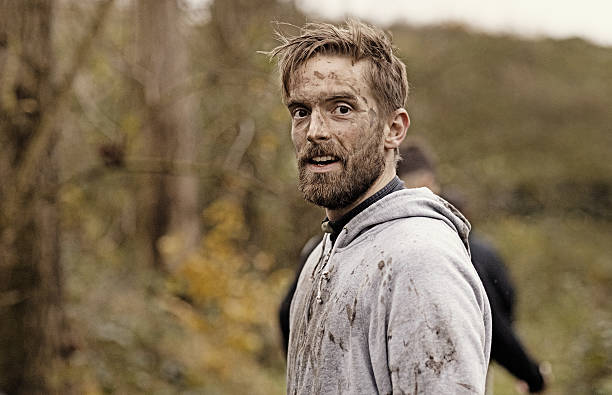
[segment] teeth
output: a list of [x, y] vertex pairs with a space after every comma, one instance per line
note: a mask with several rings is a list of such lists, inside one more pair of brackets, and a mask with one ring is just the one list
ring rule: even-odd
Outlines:
[[312, 160], [316, 162], [331, 161], [335, 160], [336, 159], [332, 156], [321, 156], [317, 157], [314, 157]]

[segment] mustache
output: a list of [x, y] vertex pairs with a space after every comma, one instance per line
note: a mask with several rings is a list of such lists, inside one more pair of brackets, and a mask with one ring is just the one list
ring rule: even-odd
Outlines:
[[338, 158], [342, 164], [346, 164], [347, 157], [346, 152], [341, 146], [331, 141], [327, 141], [319, 143], [312, 143], [310, 142], [303, 146], [297, 154], [297, 158], [299, 166], [305, 166], [312, 158], [320, 156], [332, 156]]

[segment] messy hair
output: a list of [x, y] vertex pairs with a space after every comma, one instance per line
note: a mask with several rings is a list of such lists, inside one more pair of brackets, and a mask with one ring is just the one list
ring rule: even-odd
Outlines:
[[408, 84], [405, 65], [394, 53], [394, 49], [390, 37], [379, 28], [354, 20], [348, 20], [342, 27], [326, 23], [308, 23], [301, 28], [299, 34], [294, 36], [287, 36], [277, 29], [276, 34], [281, 44], [268, 53], [271, 58], [277, 57], [281, 79], [283, 99], [285, 103], [289, 95], [294, 74], [298, 68], [310, 59], [318, 55], [337, 55], [350, 57], [354, 62], [365, 60], [369, 61], [365, 77], [373, 94], [385, 117], [390, 115], [394, 111], [405, 106], [408, 94]]

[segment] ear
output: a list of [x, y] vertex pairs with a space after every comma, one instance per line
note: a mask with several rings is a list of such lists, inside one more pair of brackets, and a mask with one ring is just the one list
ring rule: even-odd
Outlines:
[[409, 116], [407, 112], [404, 108], [400, 108], [393, 112], [390, 117], [388, 124], [388, 132], [385, 136], [384, 145], [385, 149], [394, 149], [399, 147], [401, 143], [404, 139], [406, 135], [407, 130], [410, 125], [410, 120]]

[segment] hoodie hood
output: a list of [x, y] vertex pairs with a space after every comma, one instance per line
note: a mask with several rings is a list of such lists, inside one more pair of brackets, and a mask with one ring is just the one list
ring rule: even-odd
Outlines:
[[370, 228], [379, 224], [403, 218], [416, 217], [426, 217], [441, 220], [458, 234], [468, 252], [469, 252], [468, 237], [471, 226], [462, 213], [444, 199], [436, 195], [427, 187], [406, 189], [391, 193], [365, 209], [345, 225], [336, 242], [336, 247], [341, 248], [346, 246], [362, 233]]

